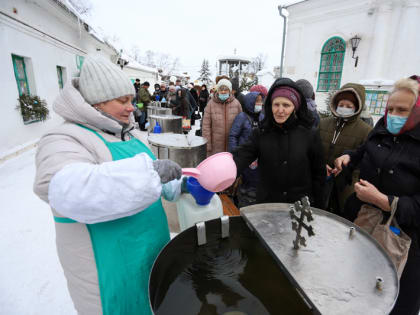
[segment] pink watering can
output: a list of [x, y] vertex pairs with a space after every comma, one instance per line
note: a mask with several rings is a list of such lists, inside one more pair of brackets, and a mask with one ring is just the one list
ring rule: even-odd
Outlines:
[[219, 192], [231, 186], [235, 181], [237, 173], [237, 169], [231, 153], [227, 152], [223, 152], [212, 155], [203, 161], [195, 168], [183, 168], [182, 171], [183, 175], [191, 176], [197, 179], [201, 186], [210, 191], [215, 192]]

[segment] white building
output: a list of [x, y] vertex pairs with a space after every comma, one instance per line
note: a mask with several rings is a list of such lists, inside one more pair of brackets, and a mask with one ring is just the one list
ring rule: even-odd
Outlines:
[[[60, 123], [61, 119], [52, 110], [52, 105], [55, 98], [64, 84], [80, 69], [85, 55], [91, 53], [97, 53], [115, 61], [120, 57], [120, 52], [112, 46], [108, 44], [85, 22], [80, 17], [66, 0], [38, 0], [28, 1], [0, 0], [0, 77], [1, 81], [0, 90], [2, 98], [0, 109], [0, 160], [17, 151], [33, 145], [46, 130]], [[34, 121], [28, 121], [24, 122], [20, 111], [16, 110], [18, 96], [22, 93], [36, 95], [47, 102], [50, 112], [50, 118], [44, 122]], [[157, 70], [129, 62], [125, 70], [132, 79], [139, 78], [143, 81], [150, 80], [151, 84], [158, 80]]]
[[[316, 101], [321, 108], [325, 106], [324, 102], [327, 92], [338, 88], [344, 84], [350, 82], [361, 83], [367, 88], [366, 102], [372, 113], [379, 115], [383, 114], [387, 99], [387, 93], [395, 80], [415, 74], [420, 74], [420, 0], [306, 0], [287, 7], [289, 13], [288, 22], [283, 77], [289, 77], [295, 80], [302, 78], [309, 80], [313, 85], [316, 92]], [[360, 41], [353, 55], [352, 39]]]
[[260, 84], [268, 88], [272, 85], [275, 79], [275, 75], [274, 75], [273, 71], [272, 71], [268, 69], [261, 69], [256, 75], [258, 79], [258, 84]]

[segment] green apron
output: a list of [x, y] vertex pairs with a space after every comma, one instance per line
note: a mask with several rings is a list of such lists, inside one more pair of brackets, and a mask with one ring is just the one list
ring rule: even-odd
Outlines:
[[[87, 224], [91, 239], [97, 268], [103, 315], [114, 315], [148, 314], [152, 313], [149, 302], [148, 283], [152, 266], [161, 249], [167, 244], [170, 239], [166, 215], [160, 199], [146, 209], [134, 215], [111, 221], [94, 224]], [[80, 125], [80, 126], [93, 132], [105, 143], [112, 155], [113, 161], [132, 157], [142, 152], [146, 153], [154, 160], [156, 159], [153, 154], [142, 142], [135, 138], [128, 141], [116, 142], [108, 142], [95, 131]], [[55, 218], [57, 222], [68, 223], [74, 220], [63, 218]]]

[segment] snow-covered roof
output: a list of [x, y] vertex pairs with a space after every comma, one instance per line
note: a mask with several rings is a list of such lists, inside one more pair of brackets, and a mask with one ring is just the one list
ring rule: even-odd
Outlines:
[[71, 3], [69, 0], [54, 0], [56, 3], [62, 7], [75, 16], [78, 20], [78, 21], [87, 25], [87, 32], [93, 37], [100, 42], [107, 45], [111, 48], [117, 52], [117, 48], [105, 40], [105, 34], [104, 34], [94, 27], [93, 27], [91, 22], [87, 16], [82, 16], [77, 10]]
[[378, 79], [360, 80], [359, 79], [359, 84], [361, 84], [367, 86], [369, 85], [374, 86], [391, 86], [396, 82], [393, 80], [386, 79], [376, 78]]
[[287, 1], [289, 2], [293, 2], [289, 4], [287, 4], [284, 6], [286, 9], [290, 7], [294, 6], [301, 3], [309, 1], [310, 0], [303, 0], [299, 1]]
[[225, 60], [235, 61], [248, 62], [248, 63], [251, 62], [251, 59], [243, 56], [235, 55], [221, 55], [223, 56], [219, 56], [218, 59], [219, 62]]
[[129, 62], [128, 63], [126, 66], [126, 67], [140, 70], [153, 73], [158, 73], [158, 70], [155, 68], [143, 65], [139, 63], [131, 57], [128, 55], [124, 53], [122, 53], [121, 56], [121, 58]]
[[267, 74], [272, 74], [270, 75], [274, 76], [273, 72], [269, 69], [263, 69], [256, 73], [257, 76], [261, 76]]

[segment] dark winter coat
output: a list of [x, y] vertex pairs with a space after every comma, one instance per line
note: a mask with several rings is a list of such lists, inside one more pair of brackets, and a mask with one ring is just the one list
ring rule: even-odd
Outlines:
[[198, 103], [198, 94], [195, 88], [191, 88], [189, 91], [192, 96], [194, 99], [197, 105]]
[[201, 112], [204, 112], [204, 110], [207, 104], [209, 97], [209, 93], [207, 89], [200, 91], [199, 100], [199, 107]]
[[166, 102], [167, 101], [168, 95], [168, 90], [164, 89], [166, 90], [160, 90], [159, 94], [160, 100], [161, 102], [165, 97]]
[[[346, 84], [333, 96], [330, 105], [332, 116], [321, 119], [319, 127], [324, 155], [324, 158], [329, 166], [334, 168], [334, 160], [338, 157], [342, 155], [345, 150], [354, 150], [363, 144], [372, 128], [360, 119], [360, 114], [363, 108], [365, 99], [365, 91], [364, 87], [358, 84]], [[333, 208], [340, 213], [343, 211], [345, 201], [354, 191], [353, 185], [358, 181], [358, 172], [353, 172], [353, 177], [349, 177], [347, 173], [343, 173], [334, 178], [332, 184], [336, 185], [332, 188]], [[344, 92], [350, 92], [354, 94], [359, 104], [355, 104], [357, 108], [353, 116], [343, 118], [336, 112], [337, 104], [337, 98]], [[335, 144], [332, 144], [334, 133], [339, 134]]]
[[[347, 152], [351, 158], [351, 166], [360, 166], [360, 178], [368, 181], [372, 184], [381, 192], [389, 196], [398, 196], [399, 200], [396, 215], [396, 219], [402, 230], [410, 236], [412, 240], [408, 260], [400, 281], [400, 293], [395, 310], [392, 314], [418, 314], [420, 305], [420, 184], [420, 125], [409, 131], [397, 136], [390, 134], [385, 126], [383, 117], [378, 122], [365, 143], [358, 150]], [[356, 218], [358, 212], [363, 203], [354, 193], [347, 201], [345, 208], [347, 218], [352, 221]]]
[[189, 116], [190, 104], [186, 95], [187, 90], [183, 89], [181, 89], [181, 96], [178, 95], [179, 90], [177, 92], [175, 100], [171, 101], [170, 106], [173, 110], [173, 115], [181, 116], [183, 117], [187, 117]]
[[[260, 178], [257, 189], [257, 203], [278, 202], [292, 203], [305, 196], [309, 196], [313, 206], [322, 205], [323, 191], [326, 174], [319, 131], [311, 129], [313, 119], [308, 111], [305, 99], [292, 80], [286, 78], [282, 78], [275, 81], [269, 91], [265, 103], [265, 116], [261, 128], [254, 131], [249, 141], [234, 151], [234, 158], [239, 174], [255, 160], [258, 159], [258, 166]], [[297, 90], [301, 95], [301, 103], [299, 109], [281, 126], [275, 123], [271, 107], [271, 95], [278, 86], [288, 86]]]
[[[246, 143], [249, 139], [251, 135], [253, 130], [257, 129], [259, 125], [259, 119], [260, 113], [255, 113], [254, 111], [256, 99], [260, 93], [256, 92], [251, 92], [244, 96], [244, 106], [245, 112], [242, 112], [237, 115], [232, 125], [229, 135], [228, 149], [230, 153], [235, 150], [238, 146]], [[243, 188], [246, 189], [251, 188], [255, 190], [257, 186], [258, 180], [258, 168], [252, 169], [247, 167], [242, 173], [243, 177], [242, 178]]]
[[190, 106], [190, 114], [197, 110], [197, 104], [194, 98], [188, 89], [182, 88], [182, 89], [186, 91], [187, 98]]
[[232, 125], [229, 135], [228, 150], [233, 151], [237, 147], [244, 144], [250, 137], [253, 129], [258, 128], [259, 118], [260, 113], [254, 113], [255, 102], [257, 97], [260, 93], [256, 92], [249, 92], [244, 98], [244, 111], [238, 114], [235, 119]]
[[245, 98], [244, 100], [245, 95], [240, 92], [236, 92], [234, 96], [238, 100], [241, 105], [242, 109], [242, 111], [244, 111], [245, 103]]
[[318, 113], [316, 104], [314, 100], [310, 98], [307, 98], [306, 101], [307, 101], [308, 109], [311, 113], [314, 119], [313, 128], [318, 128], [320, 121], [320, 117]]
[[151, 95], [149, 91], [145, 87], [141, 87], [139, 91], [139, 98], [141, 103], [143, 103], [144, 107], [140, 110], [145, 111], [147, 107], [151, 101]]

